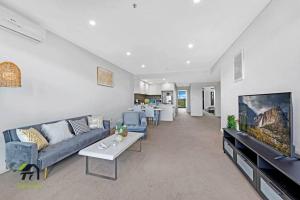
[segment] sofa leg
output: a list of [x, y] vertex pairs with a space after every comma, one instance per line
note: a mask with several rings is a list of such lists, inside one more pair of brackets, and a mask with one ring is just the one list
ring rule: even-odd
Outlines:
[[48, 168], [45, 168], [44, 171], [44, 180], [46, 180], [48, 176]]

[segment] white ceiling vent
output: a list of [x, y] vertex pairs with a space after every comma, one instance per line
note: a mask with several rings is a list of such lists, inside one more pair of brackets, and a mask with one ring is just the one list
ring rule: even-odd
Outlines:
[[37, 42], [42, 42], [45, 38], [46, 34], [46, 30], [40, 26], [36, 24], [22, 16], [4, 7], [0, 6], [0, 27], [5, 30], [13, 32], [25, 37], [33, 40]]
[[241, 50], [234, 58], [234, 80], [236, 81], [240, 81], [244, 79], [244, 50]]

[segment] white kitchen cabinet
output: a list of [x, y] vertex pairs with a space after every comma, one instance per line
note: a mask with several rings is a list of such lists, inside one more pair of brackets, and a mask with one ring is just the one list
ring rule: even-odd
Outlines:
[[173, 83], [154, 84], [149, 84], [143, 81], [137, 79], [135, 80], [134, 89], [134, 93], [140, 94], [155, 95], [161, 95], [162, 91], [173, 91], [174, 93], [174, 98], [175, 96], [175, 90], [176, 92], [175, 84]]
[[161, 85], [161, 90], [164, 91], [175, 91], [176, 89], [175, 88], [175, 84], [173, 83], [164, 83], [162, 84]]
[[148, 94], [149, 92], [149, 84], [143, 81], [139, 80], [136, 79], [134, 85], [134, 93], [139, 94]]
[[148, 95], [161, 95], [161, 84], [153, 84], [149, 85], [149, 90]]

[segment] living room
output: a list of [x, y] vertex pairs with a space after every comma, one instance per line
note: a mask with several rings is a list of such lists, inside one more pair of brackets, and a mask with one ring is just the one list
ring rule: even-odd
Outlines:
[[[67, 199], [252, 199], [300, 199], [300, 123], [300, 88], [298, 84], [300, 57], [300, 2], [296, 0], [223, 0], [155, 1], [70, 1], [0, 0], [0, 122], [0, 185], [1, 199]], [[262, 139], [253, 133], [253, 123], [243, 119], [251, 117], [260, 128], [271, 119], [260, 114], [271, 108], [275, 108], [276, 121], [285, 124], [274, 132], [280, 132], [272, 142]], [[185, 112], [178, 111], [178, 101], [185, 99]], [[244, 104], [256, 112], [254, 117]], [[262, 128], [274, 131], [274, 126], [266, 126]], [[182, 98], [178, 91], [187, 92]], [[203, 100], [210, 103], [203, 108]], [[202, 94], [206, 88], [208, 98]], [[274, 134], [266, 131], [267, 136]]]

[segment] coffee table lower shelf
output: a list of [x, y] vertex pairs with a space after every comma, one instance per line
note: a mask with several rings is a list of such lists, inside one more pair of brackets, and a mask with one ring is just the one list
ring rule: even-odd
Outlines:
[[89, 171], [89, 161], [88, 163], [89, 158], [90, 157], [86, 156], [86, 175], [89, 175], [98, 177], [110, 180], [117, 180], [117, 159], [119, 158], [117, 158], [113, 160], [114, 162], [114, 175], [113, 177], [100, 174], [99, 174], [92, 172]]
[[[89, 175], [98, 177], [106, 179], [115, 181], [116, 179], [117, 181], [117, 177], [118, 171], [117, 173], [118, 165], [118, 161], [117, 163], [118, 157], [117, 157], [113, 160], [114, 164], [114, 176], [109, 176], [105, 175], [92, 172], [89, 169], [89, 157], [91, 156], [85, 156], [86, 158], [86, 169], [85, 171], [86, 175]], [[126, 149], [129, 151], [141, 152], [142, 151], [142, 147], [141, 142], [142, 144], [142, 138], [139, 138], [139, 149], [137, 150]], [[103, 159], [101, 160], [105, 160], [107, 159]], [[134, 142], [133, 146], [135, 144]], [[99, 157], [98, 159], [100, 159]]]

